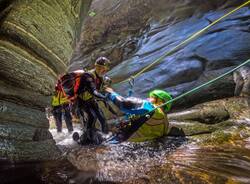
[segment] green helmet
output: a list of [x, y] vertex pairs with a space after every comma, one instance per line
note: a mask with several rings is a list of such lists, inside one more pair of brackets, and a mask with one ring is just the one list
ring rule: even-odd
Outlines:
[[[164, 103], [172, 99], [171, 95], [167, 92], [163, 90], [159, 90], [157, 89], [155, 90], [154, 90], [149, 93], [149, 97], [156, 97], [162, 100], [163, 100]], [[171, 107], [171, 103], [169, 103], [164, 106], [165, 111], [169, 111]]]

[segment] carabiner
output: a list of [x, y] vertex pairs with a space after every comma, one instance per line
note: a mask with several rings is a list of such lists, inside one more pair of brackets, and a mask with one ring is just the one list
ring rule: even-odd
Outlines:
[[134, 77], [130, 77], [129, 82], [130, 88], [133, 88], [135, 82]]

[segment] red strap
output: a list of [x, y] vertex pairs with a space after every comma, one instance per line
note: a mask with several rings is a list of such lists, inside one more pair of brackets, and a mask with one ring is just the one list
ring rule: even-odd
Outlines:
[[78, 73], [75, 80], [74, 91], [75, 96], [76, 95], [79, 88], [80, 84], [81, 75], [79, 74]]

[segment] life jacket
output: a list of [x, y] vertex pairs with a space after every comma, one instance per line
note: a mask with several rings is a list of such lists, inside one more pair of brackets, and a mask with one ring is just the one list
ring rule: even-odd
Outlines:
[[142, 142], [155, 139], [163, 136], [167, 134], [168, 130], [168, 122], [167, 115], [163, 112], [161, 108], [157, 108], [151, 118], [142, 125], [128, 140], [128, 141], [135, 142]]
[[[90, 74], [92, 76], [95, 82], [96, 88], [98, 90], [102, 90], [103, 86], [103, 79], [97, 76], [95, 70], [91, 70], [86, 73]], [[80, 96], [78, 97], [85, 101], [89, 100], [93, 98], [93, 95], [86, 90], [87, 91], [85, 91], [77, 96]]]
[[78, 89], [79, 89], [81, 76], [86, 72], [83, 70], [77, 70], [69, 73], [67, 73], [60, 77], [60, 79], [58, 81], [58, 85], [61, 87], [64, 94], [69, 100], [74, 99], [76, 98]]
[[66, 97], [62, 91], [58, 90], [55, 95], [52, 96], [52, 99], [51, 104], [53, 107], [69, 103], [70, 102], [67, 97]]

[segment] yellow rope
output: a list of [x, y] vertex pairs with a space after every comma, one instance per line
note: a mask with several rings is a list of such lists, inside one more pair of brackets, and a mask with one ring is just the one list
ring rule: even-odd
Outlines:
[[132, 79], [134, 79], [140, 75], [148, 69], [158, 62], [162, 61], [165, 57], [173, 53], [182, 46], [186, 44], [200, 35], [209, 28], [217, 23], [221, 20], [235, 12], [243, 7], [244, 7], [250, 3], [250, 0], [248, 0], [248, 1], [239, 6], [228, 13], [226, 14], [214, 21], [210, 24], [204, 28], [197, 32], [193, 34], [188, 38], [179, 44], [169, 51], [167, 52], [159, 58], [157, 59], [149, 65], [144, 68], [139, 72], [131, 77], [125, 80], [120, 82], [119, 84], [124, 83]]

